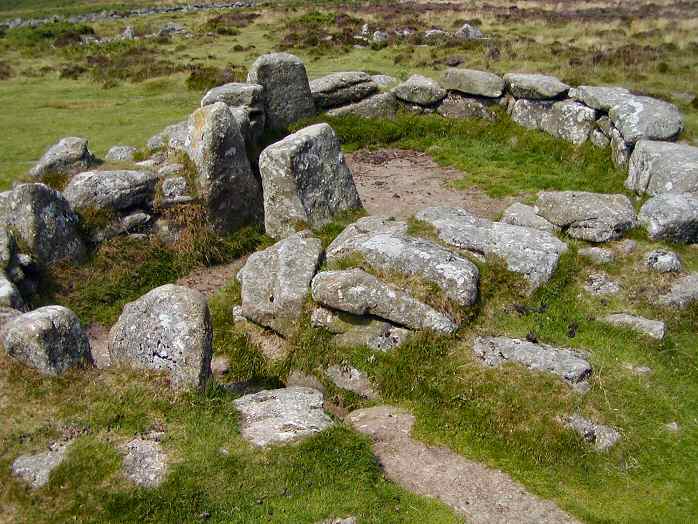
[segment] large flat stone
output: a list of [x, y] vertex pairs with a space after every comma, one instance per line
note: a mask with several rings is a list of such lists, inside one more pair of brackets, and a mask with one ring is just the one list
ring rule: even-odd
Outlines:
[[431, 106], [436, 104], [446, 97], [447, 92], [435, 81], [421, 75], [412, 75], [408, 80], [398, 85], [392, 91], [397, 98], [405, 102], [422, 106]]
[[698, 147], [668, 142], [645, 140], [639, 140], [635, 147], [629, 161], [629, 171], [625, 186], [630, 190], [640, 194], [648, 194], [698, 192]]
[[511, 73], [503, 76], [508, 90], [515, 98], [521, 98], [537, 100], [545, 100], [556, 99], [562, 97], [566, 94], [570, 87], [555, 77], [541, 74], [533, 74]]
[[134, 207], [149, 207], [152, 203], [158, 177], [154, 174], [140, 171], [120, 170], [118, 171], [93, 171], [81, 173], [73, 177], [64, 190], [63, 194], [74, 209], [87, 210], [122, 210]]
[[661, 321], [648, 319], [643, 317], [626, 313], [616, 313], [604, 316], [602, 319], [603, 322], [616, 326], [625, 327], [659, 340], [664, 338], [666, 330], [665, 322]]
[[442, 80], [442, 84], [446, 89], [456, 91], [468, 95], [480, 96], [492, 98], [496, 98], [502, 96], [506, 82], [500, 77], [491, 73], [477, 70], [457, 68], [449, 68], [443, 73]]
[[622, 135], [626, 143], [634, 143], [641, 139], [658, 140], [669, 140], [675, 138], [683, 129], [684, 125], [682, 115], [676, 106], [668, 102], [645, 96], [629, 96], [623, 98], [609, 109], [609, 116], [614, 125]]
[[374, 94], [378, 91], [378, 86], [367, 73], [361, 72], [338, 72], [317, 79], [310, 82], [310, 89], [317, 108], [323, 110], [337, 107], [352, 103], [358, 102]]
[[376, 94], [358, 102], [330, 110], [328, 114], [332, 116], [340, 116], [349, 114], [359, 116], [366, 118], [376, 118], [395, 119], [398, 109], [398, 102], [396, 96], [390, 92]]
[[627, 99], [631, 95], [629, 90], [625, 88], [612, 86], [578, 86], [580, 87], [570, 89], [569, 94], [570, 97], [581, 102], [590, 107], [597, 110], [605, 111]]

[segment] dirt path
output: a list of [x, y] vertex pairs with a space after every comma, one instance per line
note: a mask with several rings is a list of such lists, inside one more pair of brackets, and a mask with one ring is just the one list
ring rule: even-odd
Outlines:
[[578, 522], [551, 502], [538, 498], [501, 471], [488, 468], [476, 462], [470, 461], [446, 448], [428, 446], [411, 438], [410, 433], [416, 419], [408, 412], [389, 406], [378, 406], [352, 412], [347, 419], [354, 429], [369, 436], [373, 441], [373, 449], [384, 470], [386, 477], [415, 494], [437, 498], [473, 523], [500, 524], [557, 524]]
[[364, 205], [369, 214], [407, 218], [425, 207], [436, 205], [463, 207], [477, 215], [495, 220], [501, 212], [517, 199], [513, 197], [494, 199], [478, 188], [472, 188], [464, 191], [452, 189], [448, 184], [466, 175], [456, 169], [440, 167], [426, 154], [408, 150], [383, 149], [375, 151], [363, 150], [347, 155], [347, 160]]

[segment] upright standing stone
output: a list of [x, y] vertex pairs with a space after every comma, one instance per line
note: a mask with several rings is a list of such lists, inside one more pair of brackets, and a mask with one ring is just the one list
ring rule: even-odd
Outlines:
[[266, 148], [261, 154], [259, 163], [262, 180], [264, 199], [265, 226], [267, 234], [277, 239], [283, 238], [294, 232], [300, 224], [314, 228], [322, 226], [331, 221], [334, 215], [342, 211], [360, 208], [362, 204], [335, 133], [329, 125], [322, 123], [305, 128]]
[[274, 53], [261, 56], [254, 63], [249, 72], [247, 82], [256, 84], [263, 85], [267, 127], [272, 130], [279, 131], [285, 130], [291, 124], [299, 120], [313, 116], [316, 112], [315, 104], [313, 100], [305, 67], [302, 61], [294, 55], [286, 53]]
[[234, 117], [229, 107], [222, 101], [200, 108], [190, 116], [186, 149], [198, 172], [197, 179], [199, 194], [206, 207], [209, 220], [214, 229], [222, 233], [227, 233], [235, 230], [244, 225], [260, 220], [262, 207], [261, 188], [253, 173], [247, 156], [245, 141], [238, 122]]

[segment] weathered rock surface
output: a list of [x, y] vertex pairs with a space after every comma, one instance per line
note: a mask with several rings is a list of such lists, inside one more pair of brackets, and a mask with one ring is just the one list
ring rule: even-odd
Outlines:
[[576, 145], [580, 145], [587, 141], [589, 135], [594, 127], [596, 119], [596, 111], [580, 103], [569, 100], [555, 102], [550, 110], [543, 113], [540, 122], [540, 129], [557, 138], [563, 139]]
[[626, 143], [621, 133], [616, 128], [612, 126], [610, 132], [610, 136], [611, 158], [614, 164], [618, 169], [623, 170], [628, 166], [630, 157], [631, 156], [632, 146]]
[[665, 322], [661, 321], [648, 319], [643, 317], [626, 313], [615, 313], [603, 317], [602, 321], [615, 326], [625, 327], [659, 340], [664, 338], [666, 330]]
[[57, 376], [74, 367], [88, 365], [92, 362], [89, 342], [76, 315], [70, 310], [61, 306], [45, 306], [16, 317], [6, 323], [2, 332], [2, 343], [8, 355], [26, 366], [36, 369], [42, 374]]
[[311, 286], [314, 301], [330, 308], [358, 315], [371, 315], [379, 317], [414, 330], [431, 330], [443, 333], [453, 333], [457, 327], [453, 320], [429, 306], [416, 300], [406, 292], [389, 285], [360, 269], [329, 271], [318, 273], [313, 280]]
[[516, 202], [507, 208], [504, 212], [500, 222], [517, 226], [532, 228], [551, 233], [559, 232], [560, 228], [549, 222], [538, 214], [538, 209], [534, 206], [529, 206]]
[[266, 124], [269, 129], [279, 131], [285, 130], [291, 124], [301, 119], [313, 116], [317, 111], [313, 100], [305, 67], [302, 61], [296, 56], [286, 53], [273, 53], [260, 56], [251, 67], [247, 79], [248, 83], [258, 84], [264, 87], [264, 104], [266, 115]]
[[579, 249], [578, 254], [590, 260], [594, 263], [599, 264], [606, 264], [614, 262], [615, 257], [612, 251], [608, 249], [597, 247], [589, 247], [585, 248]]
[[564, 230], [571, 237], [594, 242], [605, 242], [609, 240], [619, 239], [626, 231], [636, 226], [636, 219], [635, 212], [629, 199], [623, 195], [612, 195], [596, 193], [569, 191], [559, 192], [541, 192], [538, 196], [537, 206], [542, 217]]
[[370, 79], [380, 87], [385, 88], [390, 87], [400, 82], [398, 79], [392, 76], [383, 74], [377, 75], [372, 75]]
[[658, 299], [658, 303], [663, 306], [674, 307], [680, 309], [684, 309], [693, 303], [698, 302], [698, 273], [691, 273], [674, 281], [669, 292]]
[[647, 229], [649, 236], [652, 240], [665, 240], [682, 243], [693, 243], [698, 242], [698, 195], [687, 193], [680, 194], [664, 193], [651, 198], [642, 206], [638, 215], [639, 222]]
[[607, 111], [612, 107], [622, 102], [632, 95], [627, 89], [620, 87], [596, 86], [581, 86], [570, 89], [569, 96], [574, 99], [579, 101], [596, 110]]
[[500, 77], [491, 73], [477, 70], [454, 68], [449, 68], [444, 73], [442, 77], [442, 84], [446, 89], [459, 92], [464, 94], [492, 98], [496, 98], [502, 96], [506, 82]]
[[25, 304], [20, 292], [14, 283], [3, 274], [0, 272], [0, 307], [11, 308], [17, 310], [22, 310], [25, 308]]
[[127, 443], [124, 447], [125, 454], [123, 459], [122, 470], [124, 475], [128, 480], [141, 487], [152, 488], [159, 486], [166, 477], [167, 469], [167, 457], [158, 441], [136, 438]]
[[235, 407], [241, 412], [242, 424], [241, 432], [243, 437], [255, 446], [263, 447], [274, 444], [284, 444], [307, 438], [326, 429], [332, 425], [332, 421], [323, 410], [323, 396], [321, 392], [310, 388], [300, 387], [292, 387], [274, 390], [267, 390], [244, 396], [234, 401]]
[[37, 163], [29, 172], [30, 177], [40, 178], [50, 173], [67, 174], [82, 169], [86, 169], [95, 161], [94, 156], [89, 152], [87, 139], [76, 137], [67, 137], [62, 139], [48, 149]]
[[600, 272], [589, 274], [584, 285], [584, 290], [590, 294], [596, 296], [612, 295], [620, 292], [621, 288], [619, 284], [611, 279], [606, 273]]
[[64, 195], [74, 210], [121, 210], [140, 206], [149, 207], [152, 203], [156, 184], [158, 179], [155, 174], [137, 171], [120, 170], [118, 171], [91, 171], [78, 174], [71, 179], [64, 191]]
[[151, 137], [147, 143], [147, 148], [151, 151], [157, 151], [168, 148], [177, 151], [184, 151], [187, 138], [189, 133], [188, 128], [189, 128], [188, 119], [168, 126], [164, 130]]
[[560, 524], [577, 522], [551, 502], [543, 500], [531, 494], [505, 474], [469, 460], [444, 447], [430, 447], [410, 437], [415, 418], [409, 412], [389, 406], [377, 406], [352, 412], [346, 419], [355, 430], [370, 437], [373, 442], [373, 449], [387, 478], [413, 493], [438, 499], [471, 522], [494, 524]]
[[654, 250], [647, 255], [645, 259], [645, 265], [651, 270], [660, 273], [680, 272], [682, 268], [681, 261], [677, 254], [671, 251], [661, 250]]
[[478, 297], [479, 271], [472, 262], [430, 241], [407, 235], [407, 224], [379, 217], [365, 217], [348, 226], [327, 248], [326, 257], [329, 262], [336, 261], [349, 256], [359, 255], [378, 271], [395, 272], [409, 276], [417, 277], [438, 286], [448, 298], [463, 306], [471, 306]]
[[446, 90], [439, 85], [436, 81], [421, 75], [412, 75], [404, 82], [395, 87], [392, 91], [397, 98], [405, 102], [422, 106], [431, 106], [436, 104], [445, 98], [447, 94]]
[[78, 231], [78, 218], [63, 195], [43, 184], [21, 184], [11, 191], [0, 193], [0, 220], [13, 233], [15, 238], [27, 246], [37, 263], [45, 265], [64, 260], [77, 260], [83, 257], [85, 248]]
[[195, 198], [190, 194], [189, 185], [185, 176], [174, 176], [165, 179], [162, 183], [162, 199], [160, 203], [163, 206], [170, 206], [192, 202]]
[[675, 138], [683, 129], [683, 119], [681, 113], [675, 105], [661, 100], [642, 96], [629, 96], [622, 99], [609, 109], [609, 116], [614, 125], [620, 132], [627, 143], [636, 143], [639, 139], [660, 140], [669, 140]]
[[528, 129], [542, 129], [544, 117], [548, 116], [552, 110], [553, 102], [547, 101], [535, 101], [524, 99], [519, 99], [513, 103], [509, 111], [511, 119], [519, 125]]
[[318, 267], [322, 251], [322, 244], [320, 239], [310, 237], [306, 232], [294, 234], [266, 249], [252, 254], [245, 265], [238, 274], [238, 279], [241, 283], [242, 311], [243, 316], [256, 323], [270, 328], [284, 336], [290, 336], [297, 328], [309, 290], [311, 281]]
[[473, 350], [474, 354], [489, 366], [496, 367], [508, 362], [516, 362], [532, 370], [541, 371], [558, 375], [570, 384], [575, 384], [587, 380], [592, 372], [592, 368], [585, 355], [568, 348], [558, 348], [543, 344], [538, 344], [522, 340], [504, 337], [479, 337], [474, 340]]
[[4, 306], [0, 306], [0, 330], [2, 330], [7, 323], [21, 315], [22, 311], [9, 307]]
[[593, 145], [599, 148], [605, 148], [610, 146], [610, 139], [604, 132], [597, 128], [594, 128], [589, 135], [589, 139]]
[[506, 261], [509, 270], [522, 274], [529, 282], [532, 290], [547, 282], [555, 272], [561, 255], [567, 250], [567, 245], [548, 232], [535, 229], [494, 222], [474, 216], [467, 211], [459, 208], [431, 207], [416, 213], [415, 218], [429, 224], [435, 228], [440, 239], [452, 246], [484, 255], [500, 257]]
[[206, 299], [200, 292], [187, 288], [169, 284], [152, 290], [137, 300], [126, 305], [119, 319], [110, 332], [109, 350], [112, 363], [143, 369], [168, 372], [172, 385], [176, 388], [203, 387], [211, 375], [210, 365], [212, 354], [212, 329], [210, 315]]
[[232, 232], [244, 225], [256, 222], [261, 218], [262, 202], [261, 188], [253, 173], [247, 156], [245, 141], [238, 123], [229, 107], [221, 101], [199, 109], [192, 114], [189, 119], [186, 148], [190, 158], [197, 168], [197, 182], [199, 194], [208, 212], [208, 220], [215, 230], [222, 233]]
[[608, 426], [598, 424], [590, 420], [577, 415], [573, 415], [565, 419], [565, 426], [575, 431], [586, 441], [593, 444], [596, 451], [601, 452], [607, 451], [617, 443], [621, 438], [620, 432]]
[[647, 140], [638, 140], [629, 161], [629, 171], [625, 186], [630, 190], [640, 194], [648, 194], [698, 192], [698, 148], [684, 144]]
[[338, 140], [332, 128], [324, 123], [307, 127], [266, 148], [262, 153], [259, 162], [264, 198], [265, 227], [267, 234], [277, 239], [283, 238], [293, 233], [300, 223], [314, 228], [320, 227], [331, 221], [334, 215], [342, 211], [361, 208], [362, 204], [354, 183], [353, 177], [347, 165]]
[[116, 162], [131, 162], [135, 160], [135, 155], [138, 151], [136, 147], [125, 145], [116, 145], [111, 147], [108, 151], [105, 156], [105, 161]]
[[62, 463], [70, 445], [66, 444], [55, 443], [50, 445], [48, 451], [31, 455], [22, 455], [16, 458], [12, 465], [12, 473], [28, 484], [34, 489], [40, 488], [48, 483], [51, 472]]
[[485, 38], [482, 32], [477, 26], [465, 23], [454, 33], [454, 37], [459, 40], [473, 40]]
[[477, 118], [492, 121], [496, 120], [496, 115], [489, 107], [493, 102], [485, 98], [467, 97], [452, 92], [442, 101], [437, 110], [440, 115], [446, 118], [462, 119], [463, 118]]
[[[260, 141], [265, 129], [266, 117], [264, 102], [264, 89], [261, 85], [244, 83], [231, 83], [216, 87], [208, 91], [201, 101], [201, 107], [221, 102], [232, 108], [239, 108], [245, 110], [250, 129], [248, 133], [243, 133], [246, 139], [255, 144]], [[235, 112], [233, 116], [238, 116]]]
[[560, 81], [557, 77], [539, 74], [529, 74], [511, 73], [503, 76], [508, 90], [515, 98], [522, 98], [534, 100], [545, 100], [556, 99], [564, 96], [571, 87]]
[[367, 73], [361, 72], [337, 72], [310, 82], [310, 88], [315, 104], [318, 109], [328, 109], [360, 101], [374, 94], [378, 91], [378, 86]]
[[366, 373], [351, 366], [339, 365], [333, 365], [325, 370], [325, 374], [330, 381], [337, 387], [351, 392], [361, 397], [372, 400], [378, 398], [378, 394], [373, 387], [369, 378]]
[[341, 116], [347, 114], [357, 115], [366, 118], [377, 118], [394, 119], [398, 110], [398, 103], [397, 99], [393, 93], [388, 92], [374, 95], [364, 100], [328, 111], [328, 114], [332, 116]]

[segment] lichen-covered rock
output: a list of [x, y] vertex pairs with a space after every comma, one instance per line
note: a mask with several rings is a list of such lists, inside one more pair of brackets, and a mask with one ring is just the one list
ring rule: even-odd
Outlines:
[[94, 157], [88, 148], [88, 142], [86, 138], [72, 137], [67, 137], [62, 139], [48, 149], [37, 163], [29, 172], [30, 177], [41, 178], [46, 175], [55, 173], [62, 174], [68, 174], [79, 170], [88, 168], [95, 161]]
[[20, 310], [25, 309], [25, 304], [20, 292], [13, 282], [7, 278], [4, 274], [0, 272], [0, 307], [9, 308]]
[[61, 306], [46, 306], [18, 316], [6, 323], [2, 333], [2, 343], [8, 355], [26, 366], [36, 369], [43, 374], [57, 376], [71, 368], [90, 364], [92, 360], [89, 342], [76, 315], [70, 310]]
[[698, 192], [698, 148], [684, 144], [647, 140], [639, 140], [636, 145], [630, 158], [628, 176], [625, 185], [628, 189], [639, 194], [682, 193]]
[[504, 90], [505, 84], [504, 80], [498, 76], [484, 71], [456, 68], [449, 68], [444, 72], [441, 83], [446, 89], [459, 92], [468, 95], [496, 98], [502, 96]]
[[560, 228], [549, 222], [538, 214], [538, 209], [534, 206], [525, 205], [517, 202], [508, 207], [504, 212], [500, 221], [501, 223], [536, 229], [553, 233], [559, 232]]
[[580, 103], [569, 100], [565, 100], [554, 103], [549, 111], [546, 111], [542, 114], [540, 122], [540, 129], [557, 138], [563, 139], [576, 145], [582, 145], [588, 138], [590, 133], [594, 127], [596, 119], [596, 111]]
[[567, 245], [550, 233], [536, 229], [494, 222], [474, 216], [462, 208], [431, 207], [418, 212], [415, 216], [417, 220], [424, 221], [435, 228], [440, 239], [452, 246], [477, 253], [503, 258], [506, 262], [509, 270], [522, 274], [530, 283], [531, 290], [535, 290], [550, 279], [556, 270], [561, 254], [567, 250]]
[[159, 486], [165, 478], [167, 471], [167, 457], [158, 441], [136, 438], [127, 443], [124, 447], [124, 455], [122, 469], [124, 476], [133, 483], [141, 487], [152, 488]]
[[443, 117], [456, 119], [465, 118], [477, 118], [492, 121], [496, 120], [496, 114], [489, 108], [494, 103], [491, 99], [487, 99], [480, 97], [468, 97], [462, 96], [456, 93], [450, 93], [441, 103], [436, 111]]
[[190, 193], [189, 185], [186, 178], [183, 176], [173, 176], [165, 179], [162, 183], [162, 199], [159, 205], [166, 206], [172, 206], [180, 204], [184, 204], [192, 202], [194, 198]]
[[323, 410], [323, 396], [321, 392], [314, 389], [303, 387], [291, 387], [273, 390], [267, 390], [244, 396], [234, 401], [235, 408], [241, 413], [242, 425], [241, 429], [242, 437], [254, 445], [260, 447], [277, 444], [286, 444], [307, 438], [324, 430], [333, 424], [331, 419]]
[[596, 272], [590, 274], [587, 278], [584, 285], [584, 290], [591, 295], [598, 296], [613, 295], [619, 293], [621, 289], [620, 285], [609, 277], [609, 275], [603, 272]]
[[591, 131], [589, 135], [589, 139], [593, 145], [599, 148], [604, 149], [610, 145], [610, 139], [601, 129], [596, 128]]
[[136, 147], [125, 145], [115, 145], [109, 149], [105, 156], [105, 161], [116, 162], [131, 162], [135, 160], [135, 155], [138, 151]]
[[324, 123], [307, 127], [266, 148], [261, 154], [259, 162], [264, 198], [264, 220], [267, 234], [276, 239], [283, 238], [294, 232], [300, 223], [315, 228], [325, 225], [339, 212], [361, 208], [362, 204], [351, 173], [347, 166], [337, 138], [332, 128]]
[[372, 75], [371, 80], [381, 88], [385, 88], [390, 87], [399, 83], [399, 80], [392, 76], [383, 74], [376, 75]]
[[358, 102], [330, 110], [328, 114], [332, 116], [340, 116], [348, 114], [360, 116], [366, 118], [374, 118], [395, 119], [398, 109], [398, 103], [397, 99], [393, 93], [389, 92], [385, 93], [379, 93]]
[[515, 362], [523, 365], [529, 369], [551, 373], [559, 376], [569, 383], [574, 384], [587, 380], [592, 372], [592, 368], [585, 356], [581, 353], [568, 348], [558, 348], [543, 344], [538, 344], [523, 340], [504, 337], [479, 337], [474, 341], [473, 350], [474, 354], [489, 366], [496, 367], [508, 362]]
[[611, 158], [617, 169], [624, 170], [628, 165], [632, 149], [632, 144], [627, 144], [621, 133], [613, 126], [611, 126], [610, 135]]
[[602, 111], [607, 111], [612, 107], [622, 102], [631, 96], [630, 91], [621, 87], [595, 86], [578, 86], [580, 87], [570, 89], [569, 94], [570, 98], [577, 100], [594, 109]]
[[[262, 85], [243, 83], [230, 83], [210, 89], [201, 100], [201, 107], [221, 102], [232, 108], [243, 109], [249, 126], [248, 133], [242, 132], [248, 143], [248, 151], [260, 142], [264, 133], [266, 118], [264, 103], [264, 91]], [[240, 113], [233, 112], [234, 116], [239, 116]]]
[[590, 420], [577, 415], [573, 415], [565, 419], [565, 425], [576, 432], [586, 441], [593, 444], [597, 452], [605, 452], [616, 444], [621, 438], [620, 432], [608, 426], [598, 424]]
[[484, 38], [482, 31], [476, 26], [472, 25], [468, 23], [464, 23], [454, 34], [454, 37], [459, 40], [475, 40]]
[[585, 248], [579, 249], [578, 253], [579, 255], [588, 259], [596, 264], [608, 264], [613, 262], [615, 258], [614, 254], [611, 250], [603, 248], [597, 247], [589, 247]]
[[233, 232], [243, 226], [260, 220], [262, 209], [262, 198], [260, 185], [253, 173], [246, 152], [246, 144], [238, 123], [229, 107], [221, 101], [201, 108], [190, 115], [186, 149], [197, 170], [197, 183], [199, 195], [207, 210], [209, 222], [216, 231], [223, 233]]
[[625, 327], [659, 340], [664, 338], [666, 330], [665, 322], [661, 321], [648, 319], [643, 317], [626, 313], [616, 313], [604, 316], [602, 319], [603, 322], [616, 326]]
[[251, 67], [247, 79], [248, 83], [258, 84], [264, 87], [264, 102], [267, 128], [277, 131], [281, 131], [287, 129], [289, 125], [299, 120], [315, 115], [316, 109], [312, 96], [305, 66], [299, 58], [291, 54], [285, 53], [273, 53], [260, 56]]
[[365, 217], [348, 226], [330, 245], [327, 249], [326, 257], [329, 262], [356, 255], [361, 256], [366, 262], [379, 271], [400, 273], [407, 276], [416, 277], [438, 286], [448, 298], [463, 306], [471, 306], [478, 297], [479, 271], [472, 262], [428, 240], [412, 237], [406, 234], [408, 224], [379, 217]]
[[446, 90], [439, 85], [436, 81], [421, 75], [412, 75], [404, 82], [395, 87], [392, 92], [398, 99], [411, 104], [416, 104], [420, 106], [431, 106], [436, 104], [445, 98], [447, 94]]
[[146, 144], [149, 151], [158, 151], [169, 148], [174, 151], [185, 151], [185, 146], [189, 131], [188, 119], [168, 126], [164, 130], [151, 137]]
[[609, 116], [614, 125], [622, 135], [626, 143], [632, 144], [641, 139], [658, 140], [669, 140], [675, 138], [683, 129], [683, 118], [677, 107], [671, 103], [649, 97], [639, 96], [629, 96], [623, 98], [609, 109]]
[[306, 232], [294, 234], [266, 249], [252, 254], [238, 275], [241, 286], [242, 310], [243, 316], [256, 323], [269, 328], [284, 336], [290, 336], [298, 326], [308, 294], [311, 281], [318, 267], [322, 251], [322, 244], [319, 239], [310, 237]]
[[5, 325], [12, 320], [16, 318], [22, 314], [22, 311], [13, 308], [2, 306], [0, 306], [0, 330], [2, 330]]
[[533, 100], [548, 100], [560, 98], [565, 96], [570, 87], [555, 77], [541, 74], [531, 74], [511, 73], [505, 75], [504, 78], [508, 91], [516, 98], [523, 98]]
[[12, 465], [12, 473], [21, 479], [34, 489], [40, 488], [48, 483], [51, 472], [63, 462], [70, 444], [52, 443], [47, 451], [30, 455], [22, 455], [16, 458]]
[[91, 171], [78, 174], [70, 180], [63, 193], [74, 210], [122, 210], [134, 207], [151, 207], [158, 178], [155, 174], [138, 171], [118, 170], [120, 171]]
[[457, 327], [453, 320], [429, 306], [416, 300], [406, 292], [389, 285], [360, 269], [329, 271], [318, 273], [313, 280], [311, 286], [314, 301], [327, 307], [357, 315], [373, 315], [415, 330], [431, 330], [442, 333], [453, 333]]
[[658, 299], [658, 303], [663, 306], [674, 307], [681, 309], [688, 307], [692, 303], [698, 302], [698, 273], [691, 273], [674, 281], [669, 292]]
[[361, 72], [338, 72], [320, 78], [310, 82], [310, 89], [317, 108], [324, 110], [329, 109], [348, 104], [358, 102], [374, 94], [378, 91], [378, 86], [367, 73]]
[[26, 246], [39, 264], [46, 265], [65, 260], [79, 260], [84, 256], [85, 247], [80, 237], [78, 227], [79, 219], [63, 195], [43, 184], [21, 184], [11, 191], [0, 193], [0, 220], [13, 233], [15, 238]]
[[212, 354], [212, 330], [210, 314], [206, 298], [200, 292], [187, 288], [168, 284], [155, 289], [125, 306], [119, 319], [110, 332], [109, 350], [112, 363], [136, 368], [168, 372], [174, 388], [200, 387], [205, 385], [211, 374], [210, 365]]
[[654, 250], [647, 255], [645, 259], [645, 265], [651, 270], [660, 273], [665, 273], [680, 272], [682, 268], [681, 260], [676, 253], [664, 250]]
[[509, 111], [511, 119], [519, 125], [528, 129], [542, 129], [543, 119], [551, 113], [554, 102], [546, 101], [535, 101], [524, 99], [519, 99], [514, 102]]
[[645, 227], [651, 240], [665, 240], [682, 243], [698, 243], [698, 195], [687, 193], [676, 194], [672, 193], [664, 193], [650, 198], [642, 207], [638, 215], [639, 222]]
[[364, 372], [354, 367], [345, 365], [334, 365], [329, 367], [325, 370], [325, 374], [332, 383], [337, 387], [351, 392], [361, 397], [371, 400], [378, 398], [378, 394], [375, 390], [367, 374]]
[[538, 194], [537, 206], [542, 217], [564, 230], [571, 237], [593, 242], [605, 242], [609, 240], [620, 239], [624, 232], [636, 226], [636, 218], [634, 209], [629, 199], [625, 196], [573, 191], [563, 191], [559, 192], [542, 192]]

